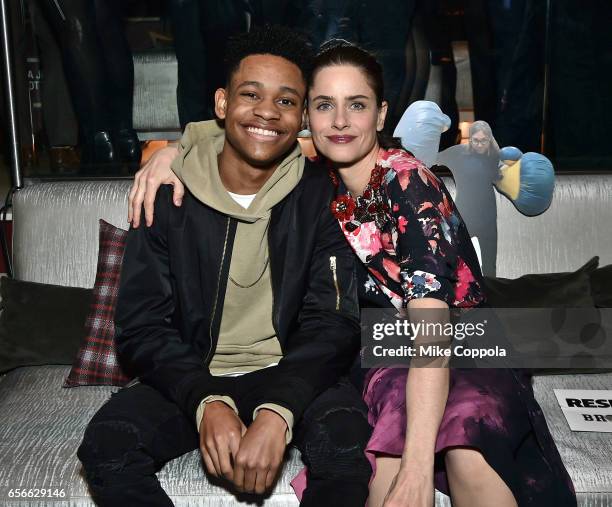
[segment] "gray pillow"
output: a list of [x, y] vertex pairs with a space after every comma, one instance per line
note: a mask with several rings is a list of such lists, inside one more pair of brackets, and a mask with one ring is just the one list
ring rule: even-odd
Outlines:
[[612, 308], [612, 265], [606, 265], [606, 266], [599, 268], [592, 272], [590, 276], [591, 286], [591, 292], [596, 306], [602, 308]]
[[[598, 269], [599, 257], [594, 257], [574, 272], [565, 272], [541, 274], [528, 274], [516, 279], [493, 278], [485, 277], [484, 281], [489, 305], [495, 308], [555, 308], [559, 318], [563, 317], [564, 308], [592, 308], [595, 313], [595, 306], [605, 306], [606, 291], [610, 305], [610, 286], [607, 281], [611, 279], [612, 271], [612, 266]], [[557, 374], [602, 373], [612, 371], [611, 368], [533, 368], [533, 374]], [[558, 349], [558, 345], [544, 336], [537, 344], [541, 349], [543, 354], [553, 355]]]
[[600, 257], [594, 257], [575, 272], [567, 272], [540, 274], [528, 274], [516, 279], [485, 277], [484, 283], [489, 305], [495, 308], [526, 308], [595, 307], [595, 302], [591, 292], [591, 284], [590, 275], [596, 270]]
[[92, 290], [87, 289], [50, 285], [16, 280], [5, 277], [1, 281], [0, 287], [1, 303], [3, 310], [0, 316], [0, 374], [20, 366], [30, 366], [50, 364], [70, 365], [73, 361], [85, 332], [84, 323], [91, 302]]

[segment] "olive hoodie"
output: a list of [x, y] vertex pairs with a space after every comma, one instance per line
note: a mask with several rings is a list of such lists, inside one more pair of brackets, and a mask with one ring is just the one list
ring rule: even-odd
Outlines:
[[[272, 310], [273, 306], [267, 238], [272, 208], [290, 193], [301, 179], [304, 168], [304, 159], [298, 146], [289, 153], [258, 192], [248, 208], [244, 208], [233, 199], [225, 188], [219, 175], [218, 156], [223, 147], [225, 139], [224, 130], [214, 120], [188, 124], [181, 142], [180, 154], [172, 168], [194, 196], [209, 207], [238, 220], [238, 224], [232, 252], [228, 284], [226, 289], [219, 337], [213, 358], [209, 367], [212, 375], [237, 375], [276, 365], [283, 354], [272, 323]], [[267, 408], [276, 412], [284, 418], [288, 426], [287, 440], [291, 440], [292, 414], [286, 408], [273, 404], [262, 404], [256, 410]], [[214, 395], [204, 398], [195, 418], [199, 427], [206, 403], [213, 401], [224, 401], [237, 412], [237, 408], [231, 397]]]

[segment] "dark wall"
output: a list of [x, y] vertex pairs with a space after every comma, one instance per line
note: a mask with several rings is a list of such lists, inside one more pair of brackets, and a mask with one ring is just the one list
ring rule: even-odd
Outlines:
[[612, 167], [612, 143], [610, 139], [612, 132], [612, 4], [609, 0], [591, 0], [585, 3], [572, 0], [552, 0], [551, 16], [549, 118], [547, 133], [547, 148], [556, 160], [558, 168], [600, 169]]

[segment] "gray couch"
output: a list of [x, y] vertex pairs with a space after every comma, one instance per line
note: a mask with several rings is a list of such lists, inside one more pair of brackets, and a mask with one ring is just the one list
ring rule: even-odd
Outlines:
[[[87, 422], [115, 388], [101, 387], [60, 388], [69, 367], [48, 366], [19, 368], [0, 378], [0, 506], [92, 506], [75, 452]], [[118, 227], [126, 227], [127, 193], [130, 181], [43, 183], [28, 187], [18, 192], [14, 200], [14, 265], [16, 278], [44, 283], [84, 287], [93, 287], [98, 245], [98, 219], [102, 218]], [[612, 263], [612, 235], [608, 233], [612, 219], [612, 175], [559, 176], [552, 206], [543, 216], [529, 219], [519, 215], [508, 201], [498, 199], [499, 254], [497, 275], [514, 278], [523, 274], [575, 270], [593, 255], [600, 255], [601, 265]], [[612, 389], [612, 374], [542, 376], [534, 379], [534, 387], [554, 438], [576, 487], [580, 506], [612, 506], [612, 433], [571, 433], [555, 400], [553, 388]], [[178, 507], [243, 505], [237, 498], [205, 478], [198, 452], [194, 451], [166, 465], [159, 473], [159, 479]], [[298, 505], [288, 482], [302, 468], [298, 452], [291, 451], [280, 480], [265, 506]], [[63, 501], [11, 501], [6, 495], [10, 488], [63, 488], [67, 496]], [[450, 505], [449, 498], [437, 493], [437, 505]]]

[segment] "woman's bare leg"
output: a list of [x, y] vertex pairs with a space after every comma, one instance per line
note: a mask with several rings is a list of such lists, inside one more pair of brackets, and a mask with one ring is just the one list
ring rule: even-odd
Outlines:
[[473, 449], [463, 448], [454, 448], [445, 453], [445, 465], [452, 499], [453, 507], [488, 507], [492, 505], [496, 507], [517, 507], [517, 503], [511, 491], [501, 478], [486, 461], [480, 452]]
[[367, 507], [381, 507], [392, 482], [399, 470], [401, 461], [401, 457], [382, 456], [376, 457], [376, 473], [370, 485]]

